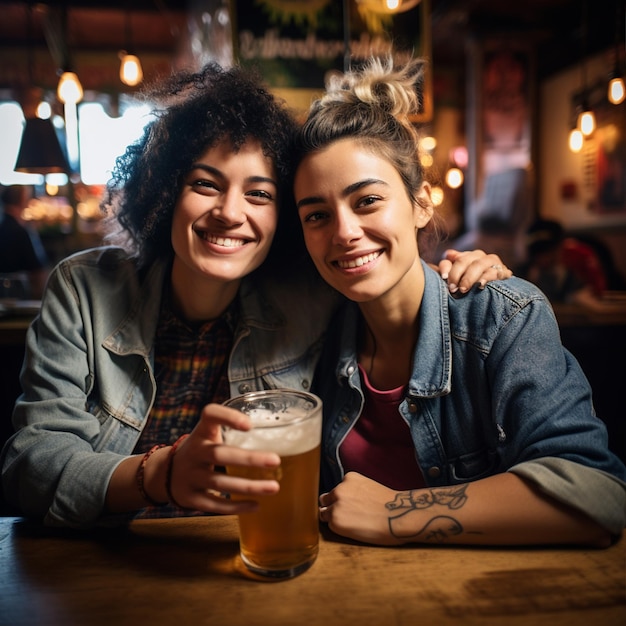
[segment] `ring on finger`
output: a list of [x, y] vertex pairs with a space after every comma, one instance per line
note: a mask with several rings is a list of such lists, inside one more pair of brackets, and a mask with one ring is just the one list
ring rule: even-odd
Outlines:
[[490, 267], [498, 271], [503, 270], [503, 266], [500, 264], [495, 264]]

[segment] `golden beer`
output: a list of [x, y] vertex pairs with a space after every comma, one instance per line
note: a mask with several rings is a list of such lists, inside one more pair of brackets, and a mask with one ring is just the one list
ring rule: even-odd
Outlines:
[[[274, 495], [256, 497], [260, 507], [254, 512], [241, 514], [239, 518], [240, 544], [240, 555], [247, 568], [258, 574], [278, 578], [292, 577], [308, 569], [317, 557], [319, 538], [318, 513], [318, 493], [320, 462], [321, 416], [321, 400], [312, 394], [286, 390], [248, 393], [224, 403], [250, 415], [254, 427], [248, 432], [224, 429], [224, 442], [249, 449], [275, 451], [281, 458], [281, 465], [277, 468], [226, 467], [230, 475], [248, 478], [275, 479], [280, 483], [280, 492]], [[233, 500], [249, 499], [250, 496], [233, 496]]]

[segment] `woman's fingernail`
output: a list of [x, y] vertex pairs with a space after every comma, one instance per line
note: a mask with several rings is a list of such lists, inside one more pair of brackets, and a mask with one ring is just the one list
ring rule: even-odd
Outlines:
[[458, 291], [458, 286], [455, 284], [451, 283], [450, 285], [449, 283], [449, 291], [452, 293], [456, 293], [454, 292]]

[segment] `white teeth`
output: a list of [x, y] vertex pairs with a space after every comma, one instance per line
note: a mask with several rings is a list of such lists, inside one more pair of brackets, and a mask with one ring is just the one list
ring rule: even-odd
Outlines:
[[367, 255], [346, 261], [337, 261], [338, 266], [343, 269], [349, 269], [359, 267], [363, 265], [372, 261], [380, 256], [380, 252], [374, 252]]
[[225, 247], [239, 247], [245, 245], [245, 240], [241, 239], [226, 237], [220, 237], [212, 235], [207, 235], [204, 237], [208, 242]]

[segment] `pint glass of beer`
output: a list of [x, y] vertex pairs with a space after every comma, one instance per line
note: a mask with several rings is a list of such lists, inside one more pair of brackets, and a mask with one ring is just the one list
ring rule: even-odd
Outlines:
[[[226, 467], [228, 474], [250, 478], [276, 479], [281, 484], [278, 494], [256, 497], [259, 506], [256, 512], [239, 514], [240, 556], [247, 568], [254, 573], [273, 578], [290, 578], [303, 572], [311, 566], [317, 557], [319, 540], [318, 511], [318, 495], [322, 414], [322, 400], [311, 393], [285, 389], [252, 392], [228, 400], [225, 405], [250, 415], [253, 429], [245, 432], [228, 428], [223, 429], [223, 439], [226, 444], [248, 449], [276, 452], [281, 458], [281, 465], [277, 468]], [[251, 496], [232, 496], [233, 498], [246, 499]]]

